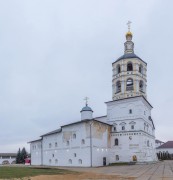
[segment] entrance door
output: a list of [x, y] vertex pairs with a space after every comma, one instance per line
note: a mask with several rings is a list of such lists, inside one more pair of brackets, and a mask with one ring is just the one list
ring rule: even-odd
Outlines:
[[103, 166], [106, 166], [106, 157], [103, 157]]

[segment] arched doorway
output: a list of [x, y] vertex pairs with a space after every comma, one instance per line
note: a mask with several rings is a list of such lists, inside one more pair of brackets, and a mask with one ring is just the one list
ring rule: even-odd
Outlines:
[[137, 156], [135, 155], [134, 154], [132, 158], [135, 163], [137, 160]]

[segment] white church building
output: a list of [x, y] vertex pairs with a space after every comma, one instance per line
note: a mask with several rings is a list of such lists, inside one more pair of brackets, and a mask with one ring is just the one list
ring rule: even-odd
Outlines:
[[141, 59], [141, 58], [134, 54], [134, 44], [132, 41], [132, 34], [129, 27], [129, 30], [126, 34], [126, 41], [124, 44], [124, 55], [122, 56], [112, 63], [113, 74], [112, 79], [112, 101], [106, 102], [107, 112], [105, 116], [94, 118], [92, 109], [88, 105], [86, 99], [86, 106], [81, 111], [81, 119], [73, 123], [67, 124], [54, 131], [48, 133], [41, 136], [41, 138], [30, 142], [31, 160], [32, 165], [66, 166], [93, 167], [107, 165], [111, 163], [126, 162], [152, 162], [157, 160], [155, 146], [155, 127], [151, 115], [152, 105], [148, 102], [146, 89], [147, 85], [147, 63]]

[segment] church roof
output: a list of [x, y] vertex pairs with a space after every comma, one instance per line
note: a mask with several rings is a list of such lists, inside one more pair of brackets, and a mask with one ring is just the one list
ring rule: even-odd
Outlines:
[[156, 138], [155, 143], [165, 143], [161, 141], [157, 139]]
[[0, 157], [4, 157], [5, 156], [6, 157], [17, 156], [17, 153], [0, 153]]
[[158, 149], [162, 149], [163, 148], [164, 149], [169, 148], [173, 148], [173, 141], [167, 141], [167, 142], [156, 148]]
[[139, 59], [146, 64], [148, 64], [139, 57], [135, 54], [133, 53], [128, 53], [126, 54], [125, 54], [117, 59], [114, 63], [113, 61], [113, 65], [116, 61], [117, 62], [123, 59], [134, 58], [138, 58]]
[[58, 129], [57, 129], [48, 133], [41, 135], [41, 137], [49, 135], [58, 133], [62, 131], [62, 129], [60, 128]]
[[[86, 120], [78, 121], [68, 124], [61, 126], [61, 128], [55, 130], [42, 135], [40, 137], [46, 136], [58, 133], [62, 131], [62, 127], [64, 127], [77, 124], [85, 122], [92, 121], [92, 120], [98, 122], [103, 123], [101, 124], [105, 124], [111, 126], [111, 124], [106, 123], [95, 119], [91, 119], [87, 120], [89, 119]], [[36, 140], [34, 140], [27, 143], [37, 142], [35, 141], [41, 141], [42, 139], [43, 138]]]
[[36, 141], [41, 141], [43, 139], [38, 139], [28, 142], [29, 143], [38, 142]]
[[81, 123], [90, 121], [94, 121], [99, 122], [103, 124], [110, 125], [111, 127], [111, 124], [104, 122], [94, 119], [87, 119], [85, 120], [84, 120], [80, 121], [82, 120], [78, 121], [68, 124], [61, 126], [62, 127], [73, 125]]
[[112, 100], [113, 101], [104, 102], [107, 103], [117, 101], [122, 101], [128, 99], [137, 98], [138, 97], [142, 97], [148, 104], [152, 109], [153, 107], [152, 106], [143, 95], [139, 95], [141, 96], [134, 96], [120, 99]]

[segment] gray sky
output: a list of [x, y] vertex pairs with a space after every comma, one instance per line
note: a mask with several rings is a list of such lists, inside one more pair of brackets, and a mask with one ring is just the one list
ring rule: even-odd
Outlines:
[[164, 141], [173, 140], [173, 120], [172, 116], [173, 98], [173, 84], [171, 79], [173, 68], [173, 21], [172, 0], [98, 0], [7, 0], [0, 0], [0, 152], [16, 152], [19, 147], [26, 147], [29, 151], [29, 146], [26, 142], [36, 139], [41, 135], [57, 128], [64, 124], [74, 121], [80, 120], [80, 111], [84, 104], [83, 98], [87, 95], [90, 99], [89, 104], [94, 111], [94, 116], [106, 115], [106, 105], [103, 103], [112, 99], [112, 91], [111, 87], [112, 75], [112, 62], [116, 60], [119, 56], [123, 55], [125, 36], [127, 29], [126, 23], [130, 19], [132, 23], [133, 42], [135, 43], [135, 53], [148, 63], [148, 84], [147, 89], [149, 102], [154, 106], [152, 115], [156, 128], [156, 138]]

